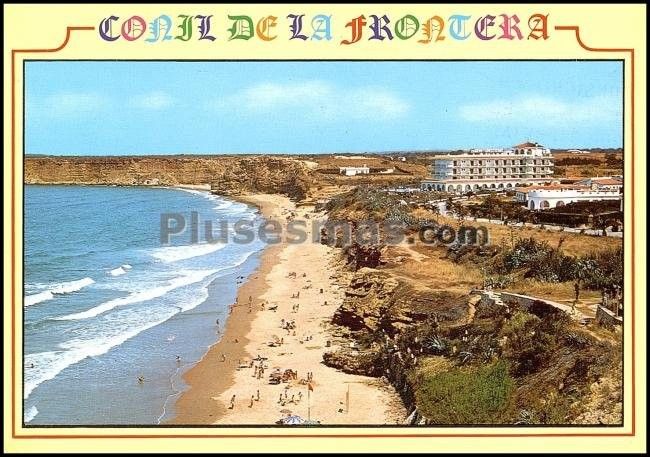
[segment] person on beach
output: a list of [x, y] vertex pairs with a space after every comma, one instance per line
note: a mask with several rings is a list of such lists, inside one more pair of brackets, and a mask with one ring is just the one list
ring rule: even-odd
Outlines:
[[181, 359], [180, 355], [176, 355], [176, 362], [179, 363], [180, 363]]
[[225, 354], [222, 353], [221, 357], [221, 361], [224, 362], [226, 361], [226, 357]]
[[218, 327], [220, 324], [220, 320], [218, 319], [216, 319], [216, 326]]
[[252, 394], [249, 406], [249, 408], [253, 408], [252, 407], [254, 403], [254, 397]]
[[259, 388], [256, 392], [256, 401], [259, 401], [260, 399], [260, 395]]
[[228, 409], [234, 409], [236, 396], [234, 395], [233, 395], [230, 402], [230, 408]]

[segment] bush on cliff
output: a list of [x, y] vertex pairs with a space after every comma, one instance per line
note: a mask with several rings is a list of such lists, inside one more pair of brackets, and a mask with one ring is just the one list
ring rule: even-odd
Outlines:
[[416, 390], [416, 402], [419, 412], [433, 424], [495, 424], [508, 422], [514, 390], [514, 383], [508, 372], [506, 361], [499, 361], [491, 365], [473, 369], [458, 367], [419, 380]]

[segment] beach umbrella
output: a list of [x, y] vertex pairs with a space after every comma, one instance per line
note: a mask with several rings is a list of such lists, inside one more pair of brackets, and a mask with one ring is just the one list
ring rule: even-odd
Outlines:
[[304, 423], [304, 421], [301, 417], [296, 415], [292, 415], [287, 417], [283, 419], [282, 423], [286, 425], [299, 425]]

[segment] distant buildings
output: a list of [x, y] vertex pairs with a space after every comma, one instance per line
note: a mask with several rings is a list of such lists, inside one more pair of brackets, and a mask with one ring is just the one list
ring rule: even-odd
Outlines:
[[553, 161], [550, 150], [537, 143], [526, 142], [507, 149], [473, 149], [468, 152], [454, 155], [438, 155], [433, 157], [432, 173], [430, 177], [421, 182], [421, 190], [434, 190], [461, 193], [483, 189], [494, 190], [510, 189], [523, 184], [542, 184], [549, 181], [553, 173]]
[[359, 167], [350, 166], [346, 167], [339, 167], [339, 174], [342, 174], [346, 176], [354, 176], [362, 174], [369, 174], [370, 172], [370, 168], [365, 165]]
[[568, 152], [572, 154], [590, 154], [590, 151], [586, 151], [577, 149], [572, 149], [567, 151]]

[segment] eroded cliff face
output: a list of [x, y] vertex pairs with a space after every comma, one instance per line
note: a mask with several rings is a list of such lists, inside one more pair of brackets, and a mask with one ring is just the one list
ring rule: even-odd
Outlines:
[[456, 423], [453, 415], [437, 414], [434, 419], [427, 416], [432, 407], [425, 394], [427, 383], [473, 372], [481, 368], [493, 366], [498, 361], [507, 362], [509, 378], [515, 387], [495, 423], [560, 424], [620, 424], [622, 403], [620, 346], [603, 331], [583, 327], [561, 314], [540, 313], [522, 308], [516, 303], [499, 305], [483, 300], [477, 295], [463, 295], [412, 283], [394, 271], [362, 268], [351, 274], [343, 302], [333, 315], [332, 322], [337, 336], [352, 342], [323, 355], [324, 363], [345, 372], [385, 378], [395, 387], [411, 414], [407, 423], [416, 424]]
[[26, 157], [25, 162], [24, 180], [26, 184], [149, 185], [209, 184], [215, 192], [227, 195], [250, 191], [285, 194], [297, 199], [305, 198], [313, 181], [311, 171], [302, 161], [268, 156], [250, 157], [217, 156], [213, 157], [177, 157]]

